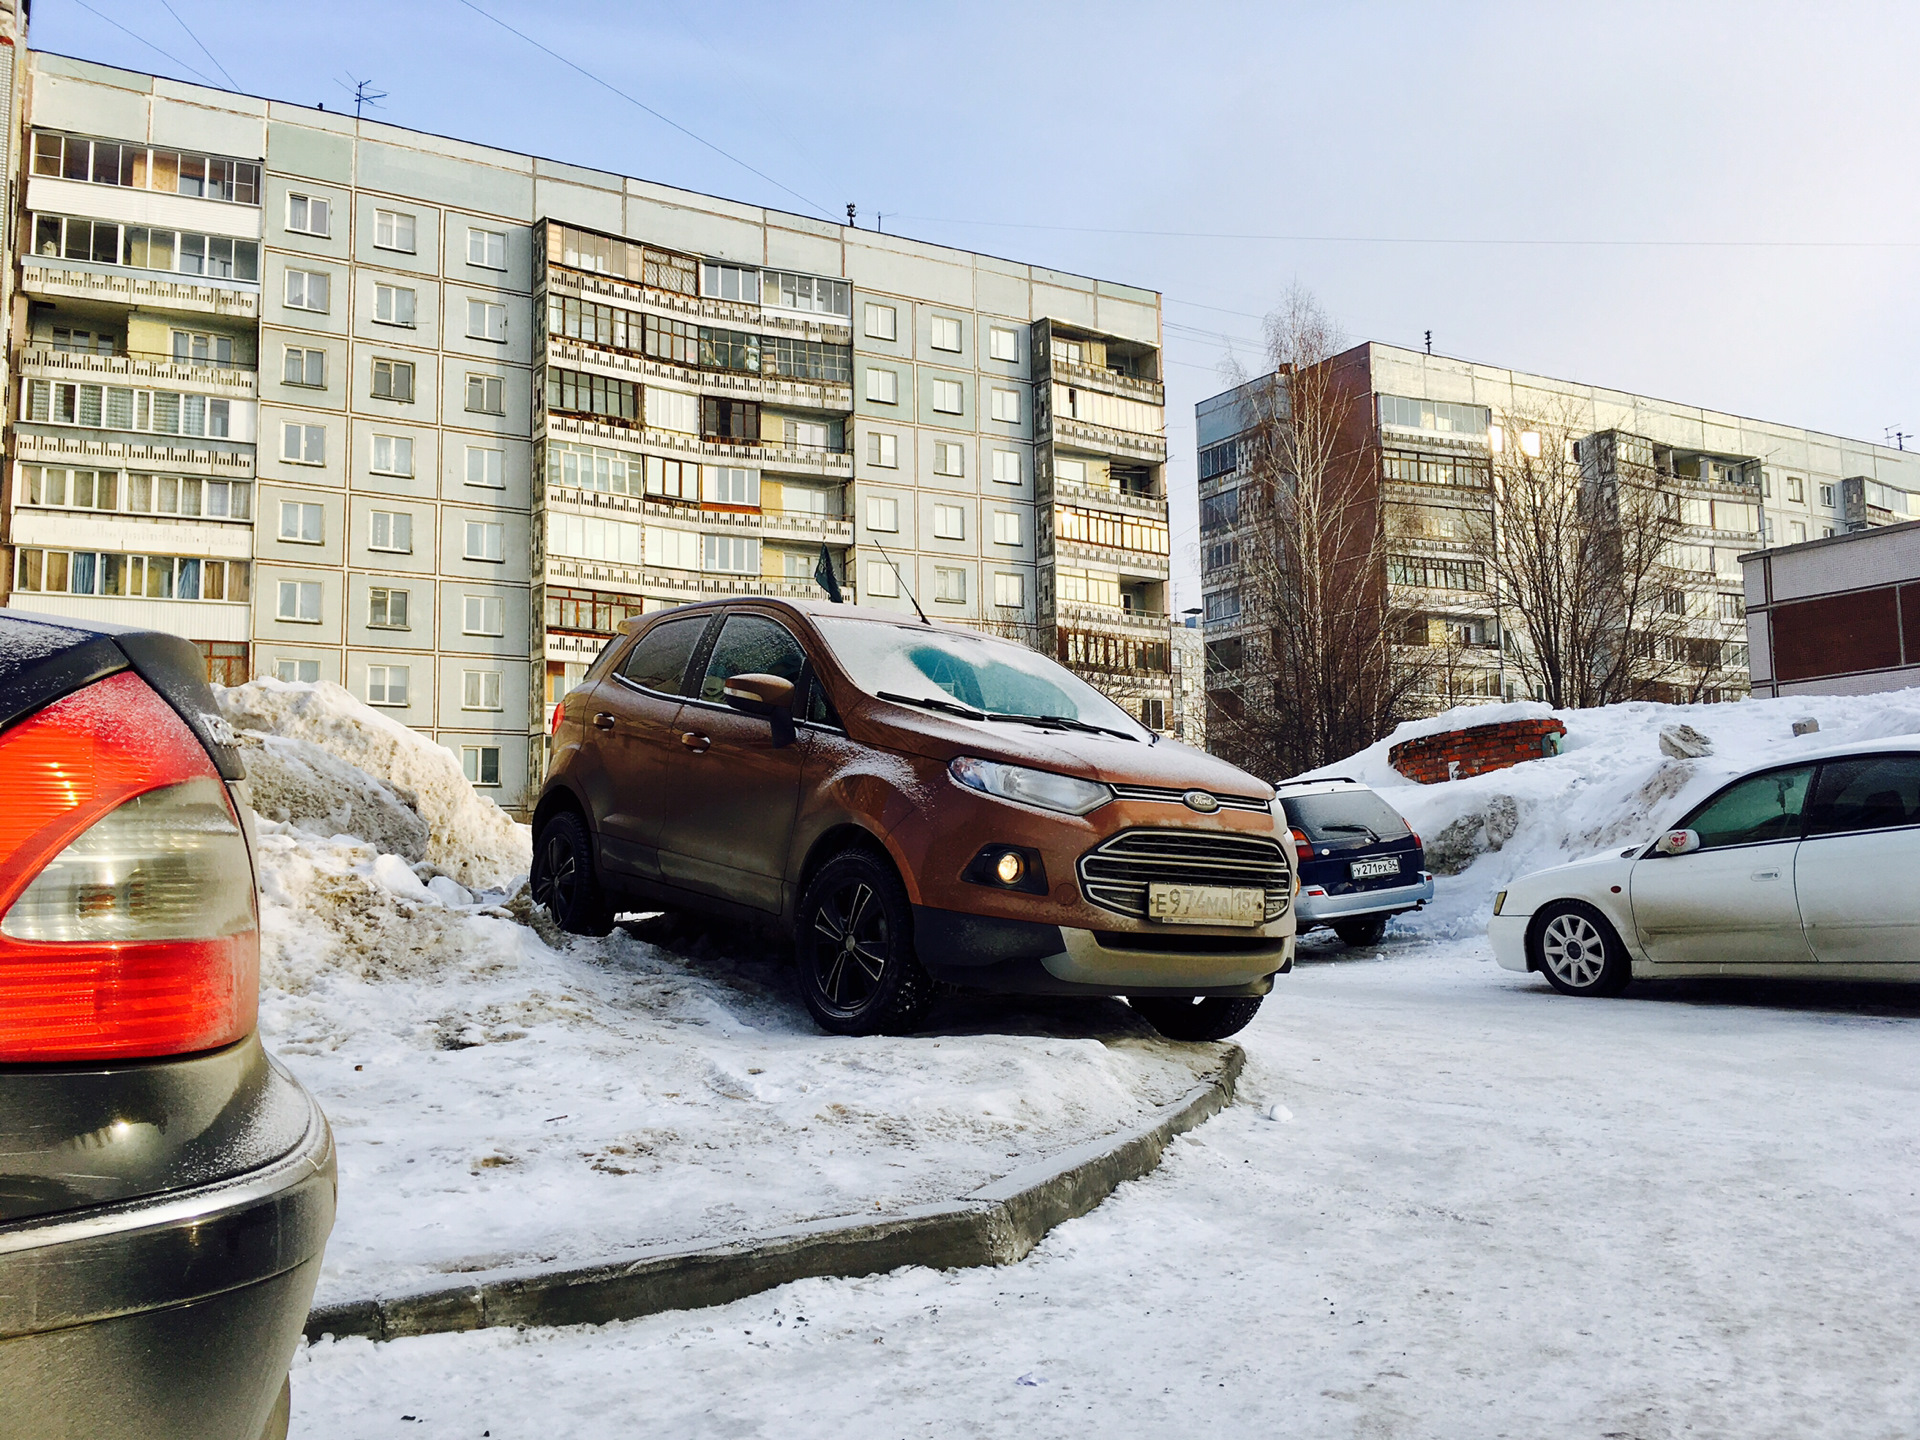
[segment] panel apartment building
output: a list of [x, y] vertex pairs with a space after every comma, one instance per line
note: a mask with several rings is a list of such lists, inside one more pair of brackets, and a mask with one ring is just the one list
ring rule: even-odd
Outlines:
[[[1653, 473], [1678, 499], [1684, 532], [1674, 558], [1689, 570], [1687, 632], [1720, 662], [1701, 672], [1709, 698], [1734, 699], [1748, 692], [1741, 554], [1773, 544], [1787, 545], [1920, 515], [1920, 454], [1622, 392], [1368, 342], [1328, 360], [1364, 429], [1360, 481], [1381, 505], [1390, 536], [1384, 581], [1391, 609], [1412, 615], [1405, 641], [1425, 648], [1426, 707], [1524, 697], [1501, 601], [1467, 537], [1495, 513], [1494, 457], [1502, 445], [1539, 443], [1536, 434], [1504, 435], [1503, 416], [1573, 415], [1582, 474]], [[1200, 401], [1196, 409], [1204, 625], [1210, 692], [1243, 691], [1251, 679], [1244, 669], [1259, 647], [1243, 619], [1239, 567], [1241, 457], [1263, 381]], [[1445, 646], [1445, 663], [1434, 663], [1432, 647]]]
[[547, 710], [628, 616], [722, 594], [823, 598], [813, 576], [824, 554], [846, 599], [993, 630], [1112, 673], [1146, 721], [1164, 729], [1169, 705], [1164, 411], [1158, 294], [310, 109], [28, 51], [19, 108], [5, 570], [13, 606], [161, 626], [199, 642], [214, 679], [332, 680], [459, 753], [470, 779], [513, 809], [538, 787]]

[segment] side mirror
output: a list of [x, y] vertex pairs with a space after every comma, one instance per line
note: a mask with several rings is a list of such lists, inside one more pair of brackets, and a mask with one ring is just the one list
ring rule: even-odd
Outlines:
[[1667, 856], [1678, 856], [1694, 852], [1700, 848], [1701, 840], [1697, 831], [1690, 829], [1681, 829], [1667, 832], [1656, 841], [1654, 847], [1655, 853]]
[[769, 719], [772, 724], [776, 748], [792, 743], [794, 732], [791, 712], [794, 694], [793, 682], [768, 674], [741, 674], [725, 681], [723, 693], [726, 704], [740, 713]]

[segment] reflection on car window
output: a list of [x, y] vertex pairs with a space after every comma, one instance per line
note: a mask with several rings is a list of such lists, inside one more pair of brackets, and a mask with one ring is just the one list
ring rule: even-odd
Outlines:
[[1812, 769], [1811, 765], [1771, 771], [1739, 781], [1701, 808], [1680, 828], [1691, 828], [1700, 834], [1702, 849], [1715, 848], [1797, 838]]
[[756, 615], [729, 615], [713, 651], [700, 691], [700, 699], [723, 704], [725, 680], [741, 674], [768, 674], [799, 684], [805, 661], [804, 653], [789, 631], [776, 622]]
[[1808, 814], [1808, 836], [1892, 828], [1920, 824], [1920, 755], [1872, 756], [1824, 764]]
[[1411, 833], [1403, 818], [1372, 791], [1353, 790], [1325, 794], [1284, 797], [1281, 804], [1289, 823], [1304, 830], [1311, 839], [1365, 839], [1368, 831], [1379, 840], [1400, 839]]
[[685, 673], [694, 650], [710, 622], [710, 616], [695, 616], [682, 619], [664, 621], [647, 632], [633, 649], [621, 672], [623, 677], [656, 692], [672, 695], [683, 694]]
[[1065, 668], [1025, 646], [960, 632], [863, 620], [823, 618], [815, 623], [856, 685], [869, 695], [885, 692], [917, 698], [947, 698], [981, 711], [1007, 714], [1068, 717], [1144, 739], [1149, 735], [1129, 714]]

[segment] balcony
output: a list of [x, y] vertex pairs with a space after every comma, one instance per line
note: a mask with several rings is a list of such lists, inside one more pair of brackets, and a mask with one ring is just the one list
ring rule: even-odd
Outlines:
[[190, 442], [177, 445], [162, 442], [112, 441], [82, 438], [90, 432], [53, 435], [15, 428], [15, 453], [18, 460], [99, 468], [119, 468], [189, 473], [219, 478], [252, 479], [256, 469], [251, 445], [243, 451], [207, 450], [194, 447]]
[[545, 437], [614, 443], [626, 447], [641, 445], [660, 451], [731, 465], [779, 471], [817, 478], [847, 481], [852, 479], [853, 459], [850, 452], [770, 444], [733, 443], [699, 437], [683, 432], [611, 425], [576, 416], [547, 413], [544, 419]]
[[572, 368], [589, 368], [629, 378], [648, 379], [663, 377], [698, 389], [703, 393], [752, 399], [775, 407], [851, 413], [853, 405], [851, 384], [687, 367], [624, 352], [585, 344], [562, 336], [547, 336], [547, 361]]
[[852, 345], [853, 333], [850, 321], [816, 319], [797, 312], [710, 297], [696, 297], [640, 286], [618, 279], [550, 266], [545, 276], [547, 293], [637, 304], [677, 318], [837, 344]]
[[1052, 437], [1056, 444], [1122, 458], [1165, 464], [1167, 457], [1167, 444], [1164, 434], [1151, 434], [1127, 431], [1091, 423], [1055, 413], [1051, 422]]
[[1136, 610], [1075, 602], [1058, 602], [1056, 609], [1056, 623], [1067, 628], [1092, 628], [1154, 641], [1171, 642], [1172, 618], [1164, 612]]
[[1122, 489], [1097, 486], [1055, 478], [1052, 487], [1053, 497], [1058, 500], [1091, 503], [1111, 509], [1127, 511], [1163, 520], [1167, 517], [1168, 502], [1166, 497], [1146, 495]]
[[569, 662], [591, 662], [613, 637], [609, 635], [599, 635], [547, 630], [544, 637], [545, 658], [550, 661]]
[[167, 357], [111, 355], [33, 347], [20, 350], [15, 365], [22, 375], [39, 378], [184, 389], [229, 399], [254, 400], [257, 394], [257, 376], [254, 370], [174, 362]]
[[21, 289], [36, 298], [72, 300], [123, 307], [215, 316], [238, 321], [257, 322], [260, 307], [258, 289], [220, 286], [166, 278], [154, 272], [79, 269], [28, 259], [21, 265]]
[[1169, 557], [1162, 555], [1056, 538], [1054, 544], [1056, 561], [1090, 562], [1112, 568], [1127, 577], [1166, 580], [1169, 574]]
[[1082, 388], [1096, 390], [1164, 408], [1165, 399], [1164, 386], [1159, 382], [1131, 377], [1109, 369], [1070, 362], [1055, 356], [1052, 365], [1052, 375], [1055, 380]]

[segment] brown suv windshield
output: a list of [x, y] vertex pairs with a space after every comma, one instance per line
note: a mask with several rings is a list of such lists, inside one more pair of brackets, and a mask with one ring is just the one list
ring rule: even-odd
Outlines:
[[1023, 647], [967, 634], [877, 621], [821, 617], [815, 625], [856, 686], [870, 695], [919, 701], [949, 701], [984, 714], [1058, 718], [1089, 725], [1133, 739], [1149, 740], [1153, 737], [1118, 706], [1053, 661]]

